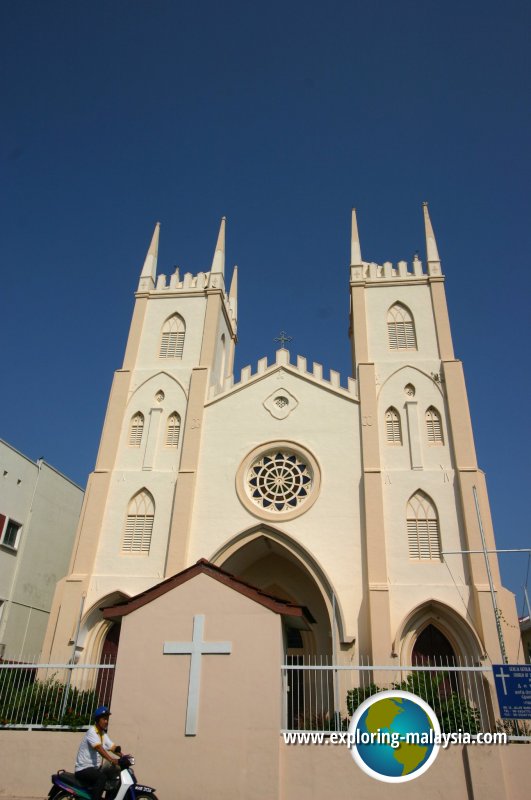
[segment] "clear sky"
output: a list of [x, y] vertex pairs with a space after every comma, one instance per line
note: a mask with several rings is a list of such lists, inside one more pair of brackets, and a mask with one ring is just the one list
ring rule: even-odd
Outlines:
[[[240, 267], [238, 369], [275, 351], [274, 339], [283, 328], [294, 338], [289, 349], [347, 375], [349, 371], [348, 292], [351, 206], [358, 207], [363, 258], [381, 263], [425, 255], [421, 202], [428, 199], [443, 264], [456, 353], [464, 362], [479, 460], [487, 474], [498, 547], [529, 547], [529, 433], [522, 416], [530, 401], [529, 329], [530, 241], [529, 211], [531, 111], [529, 38], [531, 7], [528, 1], [384, 0], [178, 2], [169, 0], [0, 0], [1, 109], [1, 349], [0, 436], [32, 458], [42, 457], [82, 485], [94, 464], [113, 371], [121, 365], [139, 272], [157, 219], [162, 222], [159, 272], [209, 270], [221, 215], [228, 216], [227, 259]], [[514, 555], [502, 558], [503, 573], [521, 608], [527, 558]]]

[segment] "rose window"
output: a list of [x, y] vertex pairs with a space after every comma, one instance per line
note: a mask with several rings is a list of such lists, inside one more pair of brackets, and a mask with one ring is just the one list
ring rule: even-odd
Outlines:
[[247, 485], [249, 494], [253, 502], [261, 508], [278, 513], [292, 510], [298, 507], [306, 501], [312, 489], [312, 473], [307, 463], [294, 453], [279, 450], [267, 453], [255, 461], [248, 470]]

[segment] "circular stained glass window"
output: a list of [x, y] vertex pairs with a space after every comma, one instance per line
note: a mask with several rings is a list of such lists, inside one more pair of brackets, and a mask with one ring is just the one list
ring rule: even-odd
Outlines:
[[280, 513], [294, 510], [304, 503], [312, 490], [313, 476], [309, 465], [300, 457], [292, 452], [281, 450], [267, 452], [252, 463], [249, 469], [247, 477], [247, 491], [254, 504], [263, 509], [275, 513]]

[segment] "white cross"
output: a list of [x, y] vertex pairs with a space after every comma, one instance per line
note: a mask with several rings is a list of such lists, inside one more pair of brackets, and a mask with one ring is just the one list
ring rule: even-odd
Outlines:
[[231, 654], [232, 642], [203, 642], [205, 615], [199, 614], [193, 616], [193, 631], [192, 642], [165, 642], [163, 648], [163, 654], [191, 654], [185, 734], [191, 736], [196, 735], [199, 700], [201, 669], [201, 656], [207, 654]]
[[511, 677], [511, 673], [504, 673], [503, 668], [504, 667], [502, 667], [496, 676], [497, 677], [501, 678], [503, 689], [504, 695], [507, 695], [507, 690], [506, 686], [505, 679]]

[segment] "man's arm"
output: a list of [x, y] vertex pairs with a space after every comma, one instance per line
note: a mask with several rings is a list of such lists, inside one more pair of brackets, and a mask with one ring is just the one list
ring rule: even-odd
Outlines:
[[110, 752], [105, 749], [101, 744], [93, 745], [94, 748], [101, 756], [112, 764], [117, 766], [119, 764], [119, 760], [114, 758], [110, 755]]

